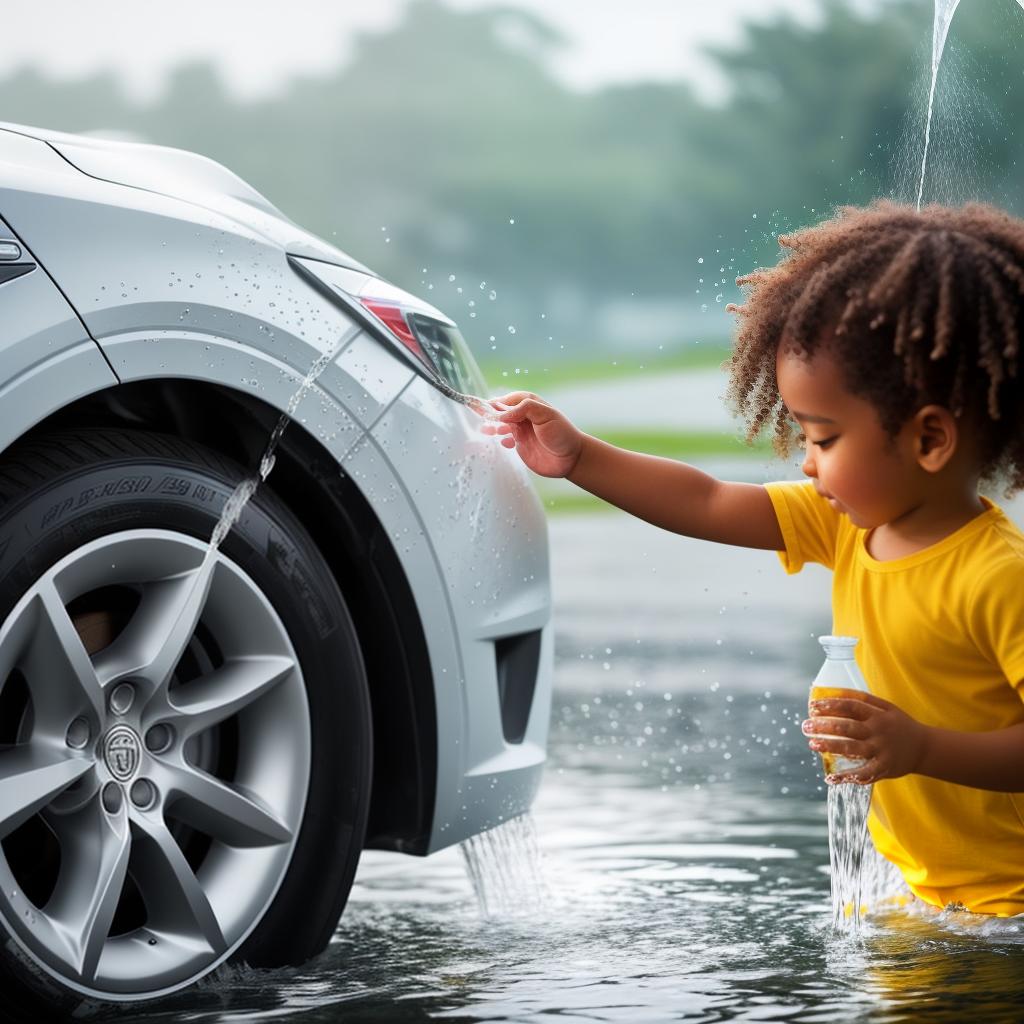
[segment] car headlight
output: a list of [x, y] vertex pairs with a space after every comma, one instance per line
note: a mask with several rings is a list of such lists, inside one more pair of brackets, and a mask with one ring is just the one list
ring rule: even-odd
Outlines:
[[358, 317], [377, 336], [398, 347], [399, 351], [422, 373], [436, 383], [442, 382], [441, 391], [453, 389], [461, 394], [486, 395], [487, 386], [466, 342], [455, 323], [434, 307], [413, 295], [381, 279], [360, 271], [289, 254], [289, 260], [298, 272], [330, 299]]

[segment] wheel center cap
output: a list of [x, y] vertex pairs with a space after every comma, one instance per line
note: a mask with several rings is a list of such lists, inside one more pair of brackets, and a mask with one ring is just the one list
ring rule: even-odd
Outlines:
[[141, 758], [141, 742], [135, 731], [128, 726], [122, 724], [114, 727], [109, 731], [104, 742], [104, 761], [112, 777], [119, 782], [127, 782], [137, 772]]

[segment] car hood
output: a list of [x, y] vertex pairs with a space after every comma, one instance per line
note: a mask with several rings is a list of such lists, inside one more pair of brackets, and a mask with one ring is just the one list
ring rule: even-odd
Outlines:
[[0, 121], [0, 129], [43, 142], [59, 154], [69, 164], [87, 176], [125, 186], [149, 191], [215, 210], [276, 241], [288, 252], [371, 273], [367, 268], [347, 254], [297, 225], [244, 180], [214, 160], [186, 150], [134, 141], [97, 136], [67, 133]]

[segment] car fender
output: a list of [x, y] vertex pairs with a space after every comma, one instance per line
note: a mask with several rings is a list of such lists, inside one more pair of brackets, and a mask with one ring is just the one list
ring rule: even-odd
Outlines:
[[[4, 450], [15, 440], [48, 415], [84, 396], [117, 383], [117, 378], [73, 310], [41, 267], [37, 264], [28, 273], [0, 285], [0, 409], [0, 450]], [[35, 262], [26, 248], [26, 263]]]

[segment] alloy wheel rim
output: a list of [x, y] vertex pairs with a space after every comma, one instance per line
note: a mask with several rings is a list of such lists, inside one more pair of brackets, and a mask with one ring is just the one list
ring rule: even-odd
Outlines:
[[[0, 915], [9, 934], [46, 971], [76, 991], [112, 1000], [155, 996], [190, 983], [228, 957], [257, 924], [283, 881], [304, 815], [311, 749], [309, 711], [299, 662], [280, 617], [255, 582], [231, 560], [192, 537], [166, 530], [130, 530], [99, 538], [69, 554], [37, 580], [0, 627], [0, 710], [4, 719], [0, 763]], [[136, 605], [113, 626], [103, 618], [102, 604], [116, 597]], [[74, 614], [84, 604], [100, 604], [100, 613]]]

